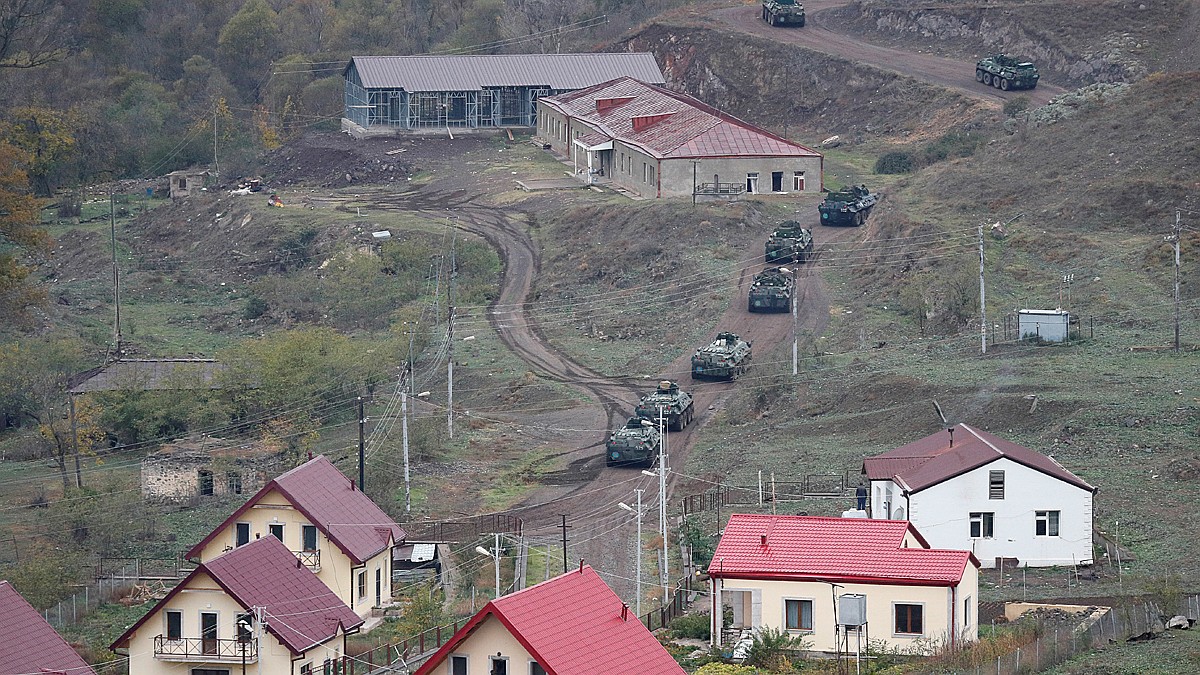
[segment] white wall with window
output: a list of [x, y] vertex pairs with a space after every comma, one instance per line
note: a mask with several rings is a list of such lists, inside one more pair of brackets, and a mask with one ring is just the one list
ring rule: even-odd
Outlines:
[[[995, 568], [997, 558], [1017, 559], [1019, 565], [1033, 567], [1077, 564], [1092, 561], [1092, 522], [1093, 494], [1089, 491], [1007, 458], [1002, 458], [906, 496], [900, 487], [888, 481], [873, 481], [872, 496], [877, 499], [893, 489], [892, 501], [907, 507], [909, 519], [934, 548], [972, 550], [984, 568]], [[884, 504], [871, 504], [872, 517], [886, 517]], [[897, 504], [892, 503], [893, 515]]]

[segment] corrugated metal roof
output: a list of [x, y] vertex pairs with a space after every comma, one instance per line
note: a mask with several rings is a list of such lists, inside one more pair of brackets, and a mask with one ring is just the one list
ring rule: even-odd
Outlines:
[[225, 366], [210, 359], [140, 359], [117, 361], [106, 366], [90, 370], [77, 376], [78, 383], [70, 389], [71, 393], [77, 394], [101, 391], [126, 390], [142, 391], [168, 389], [176, 390], [187, 389], [215, 389], [221, 386], [215, 377], [225, 370]]
[[[598, 131], [622, 142], [640, 148], [656, 158], [820, 156], [817, 152], [738, 119], [687, 95], [630, 77], [621, 77], [598, 85], [564, 94], [540, 99], [539, 103], [585, 123]], [[619, 105], [608, 105], [608, 100], [629, 98]]]
[[902, 547], [905, 535], [911, 530], [920, 541], [920, 534], [906, 521], [750, 514], [733, 514], [725, 528], [709, 567], [709, 574], [714, 577], [844, 581], [889, 584], [951, 585], [961, 581], [966, 564], [978, 564], [969, 551]]
[[640, 675], [684, 675], [684, 671], [640, 620], [624, 604], [591, 567], [584, 564], [580, 570], [567, 573], [490, 602], [416, 671], [415, 675], [428, 675], [445, 672], [445, 661], [489, 617], [498, 620], [546, 671], [555, 675], [593, 675], [599, 673], [636, 673]]
[[974, 429], [964, 424], [959, 424], [954, 428], [961, 433], [952, 435], [944, 430], [864, 461], [864, 471], [871, 480], [901, 479], [911, 492], [916, 492], [1004, 457], [1088, 491], [1094, 492], [1095, 488], [1068, 470], [1052, 458], [991, 434]]
[[363, 87], [367, 89], [403, 89], [410, 92], [471, 91], [491, 87], [511, 86], [544, 87], [560, 91], [579, 89], [624, 76], [630, 76], [647, 82], [662, 83], [666, 81], [651, 53], [573, 53], [566, 54], [466, 55], [440, 56], [354, 56], [347, 68], [354, 67], [357, 71]]

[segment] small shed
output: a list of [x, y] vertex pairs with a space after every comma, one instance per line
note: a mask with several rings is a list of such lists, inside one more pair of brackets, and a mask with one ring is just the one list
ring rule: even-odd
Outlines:
[[189, 197], [193, 192], [202, 188], [208, 175], [208, 171], [198, 170], [181, 170], [167, 174], [169, 185], [169, 195], [172, 199]]
[[1023, 309], [1018, 311], [1018, 333], [1020, 339], [1037, 339], [1044, 342], [1064, 342], [1068, 340], [1069, 334], [1069, 312], [1059, 309], [1047, 310]]
[[279, 450], [256, 443], [236, 443], [208, 437], [184, 439], [165, 445], [158, 451], [143, 458], [141, 468], [141, 489], [143, 498], [155, 502], [171, 502], [182, 503], [209, 496], [230, 496], [255, 493], [266, 481], [266, 477], [280, 467]]
[[415, 542], [407, 541], [393, 548], [393, 581], [402, 581], [416, 578], [418, 579], [441, 575], [442, 565], [437, 542]]

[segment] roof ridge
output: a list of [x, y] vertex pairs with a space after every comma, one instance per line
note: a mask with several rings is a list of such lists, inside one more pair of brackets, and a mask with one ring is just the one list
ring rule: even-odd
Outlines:
[[1006, 453], [990, 441], [982, 436], [982, 432], [978, 431], [964, 423], [959, 424], [976, 438], [998, 453], [999, 455], [1007, 457]]

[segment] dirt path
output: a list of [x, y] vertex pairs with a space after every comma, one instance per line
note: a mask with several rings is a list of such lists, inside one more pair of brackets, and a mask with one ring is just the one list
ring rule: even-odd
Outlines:
[[870, 44], [860, 37], [838, 31], [838, 25], [823, 19], [823, 11], [848, 4], [845, 0], [810, 0], [804, 3], [806, 8], [806, 25], [801, 28], [771, 27], [761, 20], [761, 5], [742, 5], [716, 10], [709, 15], [721, 24], [742, 32], [784, 43], [797, 45], [913, 78], [921, 81], [955, 90], [974, 99], [1001, 103], [1016, 96], [1028, 95], [1034, 105], [1044, 105], [1054, 96], [1065, 92], [1061, 87], [1041, 83], [1032, 91], [1003, 91], [975, 82], [973, 63]]

